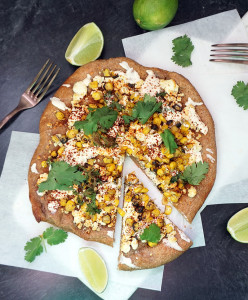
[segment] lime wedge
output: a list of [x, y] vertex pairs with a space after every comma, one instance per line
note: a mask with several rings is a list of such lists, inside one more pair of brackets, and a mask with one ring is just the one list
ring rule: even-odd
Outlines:
[[95, 60], [99, 57], [102, 51], [104, 43], [102, 32], [96, 24], [92, 22], [85, 25], [78, 31], [71, 41], [66, 51], [65, 56], [66, 60], [73, 65], [80, 66]]
[[94, 249], [90, 248], [80, 248], [78, 253], [79, 257], [79, 261], [81, 269], [85, 276], [88, 282], [95, 292], [100, 293], [102, 293], [105, 289], [107, 285], [108, 279], [108, 274], [105, 262], [102, 258]]
[[248, 243], [248, 207], [244, 209], [243, 209], [232, 216], [228, 222], [227, 227], [227, 229], [233, 238], [239, 242], [244, 243]]

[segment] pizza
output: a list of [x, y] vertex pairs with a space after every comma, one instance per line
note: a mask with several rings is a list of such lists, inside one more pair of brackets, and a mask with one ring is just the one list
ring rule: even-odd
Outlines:
[[124, 214], [122, 222], [122, 229], [119, 262], [118, 266], [120, 270], [132, 270], [150, 268], [154, 268], [167, 263], [175, 259], [188, 249], [192, 244], [191, 240], [178, 228], [172, 223], [168, 217], [170, 213], [170, 208], [162, 212], [154, 202], [147, 194], [148, 190], [139, 180], [136, 176], [134, 172], [127, 174], [125, 181], [125, 191], [123, 208]]
[[114, 234], [117, 214], [124, 215], [124, 211], [120, 205], [121, 184], [123, 164], [126, 156], [130, 156], [146, 174], [163, 195], [163, 204], [167, 213], [176, 208], [190, 223], [204, 202], [214, 183], [216, 172], [216, 153], [214, 124], [210, 114], [198, 93], [189, 81], [179, 74], [156, 68], [147, 68], [127, 58], [121, 57], [92, 62], [76, 70], [57, 91], [42, 114], [40, 122], [40, 141], [31, 161], [28, 175], [30, 199], [34, 216], [38, 222], [45, 221], [71, 232], [87, 240], [100, 242], [112, 246], [114, 241]]

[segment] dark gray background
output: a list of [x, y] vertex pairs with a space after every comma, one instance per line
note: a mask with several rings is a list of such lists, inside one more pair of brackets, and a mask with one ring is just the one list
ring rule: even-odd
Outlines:
[[[0, 173], [1, 173], [12, 130], [38, 133], [39, 119], [51, 96], [67, 77], [71, 75], [76, 68], [70, 65], [64, 58], [65, 51], [70, 40], [80, 27], [89, 22], [95, 22], [101, 29], [104, 35], [105, 43], [101, 58], [124, 56], [121, 39], [146, 32], [137, 26], [132, 17], [132, 0], [80, 0], [42, 0], [0, 0], [0, 120], [16, 106], [22, 93], [44, 63], [48, 57], [60, 66], [61, 70], [50, 92], [38, 106], [30, 110], [26, 110], [13, 119], [0, 132]], [[242, 204], [208, 206], [202, 213], [203, 224], [206, 241], [206, 247], [191, 249], [175, 261], [165, 266], [162, 292], [138, 289], [131, 298], [133, 300], [144, 299], [182, 299], [186, 300], [199, 299], [248, 299], [248, 245], [235, 242], [226, 231], [226, 225], [229, 218], [240, 209], [248, 206]], [[70, 299], [100, 299], [77, 279], [46, 273], [0, 265], [0, 299], [18, 299], [22, 300], [45, 299], [65, 300]], [[242, 17], [248, 9], [248, 0], [193, 0], [189, 1], [179, 0], [179, 8], [176, 16], [170, 25], [176, 25], [228, 10], [236, 8]], [[0, 240], [1, 244], [9, 242]]]

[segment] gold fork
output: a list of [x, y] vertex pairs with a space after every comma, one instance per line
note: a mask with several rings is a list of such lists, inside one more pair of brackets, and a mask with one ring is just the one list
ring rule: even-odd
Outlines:
[[26, 109], [31, 108], [35, 106], [42, 100], [52, 83], [56, 77], [60, 69], [55, 64], [52, 68], [53, 63], [48, 59], [44, 65], [38, 73], [32, 82], [26, 90], [22, 95], [20, 99], [19, 103], [16, 108], [9, 113], [0, 123], [0, 129], [15, 115], [19, 112]]
[[216, 58], [210, 59], [210, 61], [218, 62], [235, 63], [244, 64], [248, 64], [248, 43], [231, 43], [227, 44], [215, 44], [211, 46], [216, 48], [211, 50], [211, 51], [218, 52], [221, 52], [217, 54], [213, 54], [209, 55]]

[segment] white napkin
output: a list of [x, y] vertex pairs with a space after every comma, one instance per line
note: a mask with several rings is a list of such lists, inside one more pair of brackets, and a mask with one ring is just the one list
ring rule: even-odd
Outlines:
[[[243, 167], [246, 165], [248, 156], [248, 141], [247, 137], [248, 119], [248, 111], [245, 111], [236, 104], [235, 100], [231, 95], [232, 88], [238, 80], [247, 82], [248, 69], [247, 65], [232, 64], [225, 64], [209, 62], [211, 45], [215, 43], [230, 42], [248, 42], [247, 32], [236, 10], [233, 10], [188, 23], [128, 38], [123, 40], [123, 44], [126, 56], [135, 60], [145, 66], [158, 67], [173, 71], [180, 73], [190, 80], [200, 94], [213, 117], [216, 129], [216, 137], [218, 157], [217, 162], [217, 178], [213, 189], [206, 201], [202, 209], [208, 204], [237, 202], [237, 196], [232, 198], [228, 197], [219, 197], [224, 190], [232, 191], [231, 195], [243, 194], [244, 187], [240, 190], [236, 189], [241, 186], [240, 181], [248, 178], [248, 168]], [[172, 55], [172, 41], [174, 38], [187, 34], [191, 39], [195, 47], [192, 57], [193, 65], [187, 68], [183, 68], [173, 63], [171, 59]], [[193, 239], [193, 247], [204, 246], [205, 242], [200, 215], [199, 211], [192, 224], [194, 234], [189, 236]], [[238, 196], [239, 202], [247, 202], [247, 197], [242, 197]], [[172, 220], [177, 224], [177, 219]]]

